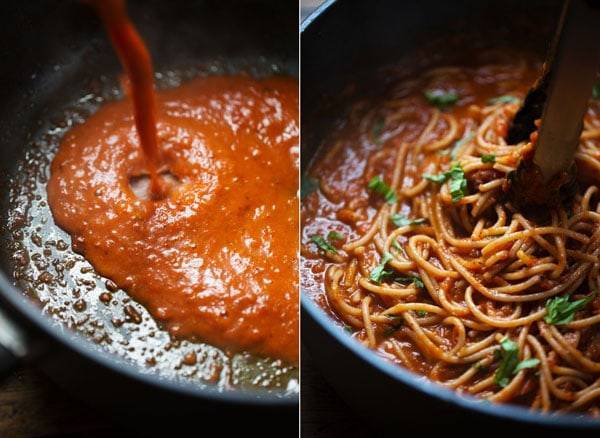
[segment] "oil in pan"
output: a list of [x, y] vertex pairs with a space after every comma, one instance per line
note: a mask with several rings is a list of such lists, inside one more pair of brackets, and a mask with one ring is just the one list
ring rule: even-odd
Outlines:
[[[40, 121], [38, 132], [23, 150], [23, 156], [9, 184], [9, 205], [5, 238], [8, 243], [5, 249], [11, 260], [15, 284], [37, 303], [46, 314], [59, 326], [64, 326], [86, 337], [101, 349], [128, 359], [140, 368], [167, 378], [179, 379], [195, 385], [210, 385], [223, 389], [239, 387], [260, 387], [279, 393], [298, 392], [298, 369], [279, 360], [258, 357], [249, 353], [232, 354], [205, 343], [186, 340], [175, 340], [154, 320], [143, 306], [133, 300], [110, 280], [98, 275], [84, 257], [73, 251], [69, 235], [55, 225], [46, 197], [46, 184], [49, 177], [49, 166], [64, 134], [73, 126], [82, 123], [103, 103], [123, 96], [114, 78], [101, 77], [92, 80], [80, 99], [65, 107], [57, 109], [53, 116]], [[257, 77], [279, 73], [283, 70], [278, 64], [265, 59], [251, 61], [241, 60], [223, 62], [217, 61], [191, 69], [168, 71], [156, 74], [158, 88], [172, 88], [191, 78], [203, 75], [232, 73], [242, 71]]]

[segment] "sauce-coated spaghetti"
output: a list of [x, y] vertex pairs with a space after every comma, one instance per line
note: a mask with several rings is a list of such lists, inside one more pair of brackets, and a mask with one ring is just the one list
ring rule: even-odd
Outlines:
[[505, 181], [531, 143], [505, 144], [506, 130], [525, 93], [537, 75], [539, 65], [527, 56], [487, 56], [474, 66], [443, 66], [395, 83], [383, 99], [358, 101], [338, 129], [331, 135], [304, 177], [302, 211], [302, 281], [304, 289], [358, 340], [388, 359], [457, 391], [494, 401], [517, 403], [542, 411], [578, 411], [600, 416], [600, 197], [597, 185], [600, 174], [600, 104], [591, 100], [576, 160], [580, 170], [580, 190], [570, 205], [549, 212], [547, 221], [533, 221], [504, 201]]

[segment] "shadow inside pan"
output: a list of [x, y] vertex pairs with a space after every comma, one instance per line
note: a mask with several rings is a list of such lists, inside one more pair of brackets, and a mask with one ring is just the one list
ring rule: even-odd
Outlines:
[[[59, 326], [65, 326], [84, 335], [102, 350], [122, 356], [142, 369], [161, 376], [224, 389], [234, 387], [266, 388], [280, 393], [297, 392], [298, 369], [278, 361], [247, 354], [231, 354], [204, 343], [173, 340], [152, 318], [144, 307], [133, 301], [110, 281], [98, 275], [86, 260], [72, 250], [69, 236], [55, 225], [47, 202], [45, 186], [49, 176], [49, 165], [63, 135], [73, 126], [82, 122], [106, 101], [121, 98], [118, 63], [96, 19], [87, 8], [73, 2], [48, 2], [44, 5], [6, 5], [3, 16], [12, 21], [4, 41], [15, 62], [3, 73], [3, 83], [16, 85], [4, 88], [0, 118], [3, 139], [1, 224], [2, 228], [2, 268], [20, 289], [41, 306], [42, 311]], [[174, 87], [193, 77], [244, 72], [257, 77], [278, 74], [297, 76], [296, 17], [294, 9], [274, 7], [275, 2], [256, 1], [232, 6], [210, 1], [154, 2], [131, 2], [131, 15], [145, 38], [154, 58], [158, 88]], [[280, 18], [278, 25], [263, 26], [272, 14]]]

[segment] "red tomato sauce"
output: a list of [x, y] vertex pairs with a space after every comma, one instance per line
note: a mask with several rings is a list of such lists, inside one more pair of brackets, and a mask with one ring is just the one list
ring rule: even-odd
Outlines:
[[140, 302], [176, 337], [201, 340], [231, 351], [247, 351], [296, 363], [298, 359], [298, 203], [298, 85], [295, 79], [280, 77], [258, 80], [246, 76], [210, 77], [197, 79], [175, 89], [154, 94], [150, 57], [139, 36], [126, 17], [122, 0], [95, 3], [131, 80], [131, 100], [110, 103], [66, 135], [52, 164], [47, 197], [57, 224], [71, 234], [74, 250], [83, 253], [99, 273], [109, 278]]
[[297, 176], [296, 150], [298, 142], [297, 80], [279, 77], [259, 81], [243, 76], [200, 78], [178, 88], [158, 93], [158, 137], [161, 148], [161, 160], [177, 182], [165, 199], [138, 199], [131, 186], [132, 179], [147, 173], [147, 164], [137, 136], [130, 101], [109, 103], [66, 135], [52, 164], [47, 196], [57, 224], [71, 234], [75, 249], [83, 253], [99, 273], [111, 279], [142, 304], [176, 336], [195, 338], [233, 350], [247, 350], [293, 362], [297, 360], [298, 348], [297, 241], [298, 237]]
[[151, 193], [153, 197], [160, 197], [164, 195], [164, 190], [157, 176], [157, 170], [160, 164], [160, 156], [156, 128], [156, 105], [154, 91], [154, 81], [152, 60], [149, 52], [143, 40], [128, 17], [124, 0], [91, 0], [90, 2], [95, 8], [103, 23], [129, 79], [128, 85], [133, 104], [135, 115], [135, 121], [142, 148], [146, 156], [148, 170], [151, 183]]

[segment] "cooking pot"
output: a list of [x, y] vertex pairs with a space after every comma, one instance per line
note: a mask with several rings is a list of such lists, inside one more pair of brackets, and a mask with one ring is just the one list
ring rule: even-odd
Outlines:
[[[249, 385], [230, 389], [179, 379], [179, 371], [168, 377], [131, 361], [127, 356], [111, 354], [88, 337], [64, 327], [59, 317], [43, 314], [38, 303], [22, 290], [13, 276], [14, 270], [10, 231], [6, 225], [11, 214], [10, 186], [21, 171], [16, 165], [24, 160], [26, 147], [43, 134], [46, 122], [71, 103], [86, 95], [91, 83], [118, 82], [121, 67], [100, 23], [89, 6], [74, 0], [47, 0], [41, 1], [3, 1], [0, 5], [0, 51], [3, 61], [0, 71], [0, 130], [2, 134], [0, 155], [0, 375], [7, 373], [24, 361], [40, 368], [63, 388], [80, 399], [137, 427], [149, 427], [155, 433], [162, 424], [168, 424], [169, 431], [177, 425], [210, 425], [226, 432], [240, 429], [248, 433], [296, 434], [298, 421], [298, 392], [292, 388], [266, 390]], [[274, 0], [224, 1], [220, 0], [142, 1], [128, 1], [130, 16], [145, 39], [152, 55], [156, 71], [165, 72], [192, 66], [201, 74], [210, 74], [216, 66], [227, 74], [241, 68], [251, 73], [267, 64], [278, 72], [298, 76], [297, 3]], [[157, 424], [155, 418], [176, 416], [179, 421]], [[111, 336], [117, 336], [117, 328], [107, 323], [105, 328]]]
[[[358, 1], [348, 0], [340, 1], [328, 0], [301, 24], [301, 93], [302, 171], [306, 171], [324, 139], [349, 107], [348, 102], [384, 90], [387, 78], [384, 73], [394, 66], [401, 65], [404, 71], [419, 71], [428, 60], [435, 63], [439, 52], [459, 53], [466, 47], [509, 47], [533, 50], [543, 60], [561, 11], [561, 1], [519, 1], [423, 0], [412, 2], [389, 0]], [[317, 367], [349, 406], [359, 415], [380, 429], [396, 435], [408, 430], [425, 432], [431, 427], [443, 425], [458, 426], [461, 432], [467, 429], [474, 431], [480, 426], [497, 431], [531, 428], [538, 432], [544, 429], [563, 427], [600, 429], [600, 419], [571, 415], [543, 414], [513, 405], [494, 404], [459, 394], [382, 359], [341, 330], [307, 293], [301, 293], [302, 340]], [[425, 58], [414, 53], [427, 53]]]

